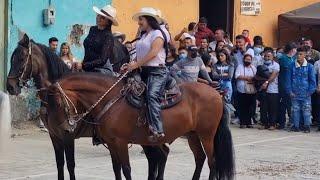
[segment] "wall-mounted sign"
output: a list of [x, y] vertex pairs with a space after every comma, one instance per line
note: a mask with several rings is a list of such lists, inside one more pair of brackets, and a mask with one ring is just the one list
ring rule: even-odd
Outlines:
[[241, 10], [241, 15], [249, 15], [253, 16], [255, 15], [259, 15], [261, 11], [261, 1], [259, 0], [241, 0], [240, 4]]

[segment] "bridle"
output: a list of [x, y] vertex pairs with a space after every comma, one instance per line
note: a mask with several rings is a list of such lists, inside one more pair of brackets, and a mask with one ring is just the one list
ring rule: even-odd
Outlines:
[[[64, 110], [67, 117], [68, 124], [71, 126], [70, 130], [72, 133], [75, 129], [78, 122], [83, 121], [84, 121], [89, 124], [95, 125], [99, 125], [98, 123], [87, 121], [86, 118], [89, 113], [91, 113], [94, 108], [99, 105], [99, 104], [105, 97], [107, 95], [114, 89], [116, 85], [120, 83], [122, 79], [124, 79], [130, 71], [127, 71], [119, 76], [118, 80], [101, 96], [99, 98], [96, 102], [92, 105], [83, 113], [79, 113], [79, 112], [75, 105], [72, 101], [67, 95], [59, 83], [60, 82], [56, 82], [55, 84], [63, 98], [63, 102], [65, 105]], [[120, 95], [117, 96], [107, 103], [107, 104], [104, 106], [108, 108], [102, 111], [105, 112], [109, 110], [112, 106], [114, 104], [122, 97], [126, 94], [127, 89], [123, 87], [120, 91]], [[105, 113], [101, 113], [97, 116], [101, 116]], [[71, 109], [73, 109], [73, 113], [71, 113]]]
[[[23, 65], [23, 70], [21, 71], [19, 71], [18, 75], [10, 76], [6, 77], [9, 79], [18, 79], [19, 83], [20, 88], [21, 87], [28, 81], [32, 78], [33, 70], [32, 52], [32, 46], [33, 44], [30, 40], [29, 43], [28, 54], [26, 62]], [[31, 66], [29, 69], [31, 70], [28, 72], [27, 72], [29, 62]]]

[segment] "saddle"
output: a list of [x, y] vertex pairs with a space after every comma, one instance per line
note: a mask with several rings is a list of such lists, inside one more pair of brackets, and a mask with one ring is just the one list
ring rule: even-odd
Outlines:
[[[131, 76], [127, 78], [127, 90], [128, 90], [125, 97], [128, 103], [132, 106], [138, 109], [140, 109], [144, 107], [146, 107], [145, 95], [146, 85], [141, 79], [141, 78], [140, 74], [136, 73]], [[174, 106], [179, 103], [182, 99], [182, 94], [176, 80], [172, 77], [170, 75], [166, 83], [164, 92], [161, 98], [161, 108], [164, 109], [170, 108]]]

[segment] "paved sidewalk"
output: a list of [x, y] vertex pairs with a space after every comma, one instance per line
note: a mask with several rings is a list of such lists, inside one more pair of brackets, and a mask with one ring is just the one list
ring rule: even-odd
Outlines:
[[[320, 179], [320, 166], [319, 162], [320, 156], [320, 133], [312, 132], [311, 134], [295, 133], [291, 133], [283, 131], [273, 131], [250, 129], [240, 129], [233, 126], [232, 130], [235, 146], [237, 170], [237, 180], [260, 179], [300, 179]], [[13, 180], [56, 180], [56, 172], [54, 155], [51, 143], [47, 134], [40, 133], [36, 133], [32, 135], [21, 136], [14, 138], [11, 144], [7, 149], [7, 154], [0, 158], [0, 179]], [[76, 169], [77, 179], [82, 180], [88, 180], [114, 179], [109, 152], [103, 146], [95, 147], [91, 146], [91, 138], [84, 138], [76, 141]], [[185, 139], [179, 139], [170, 146], [171, 150], [165, 174], [166, 180], [174, 180], [191, 179], [194, 168], [194, 162], [192, 154]], [[130, 150], [130, 154], [133, 179], [142, 180], [147, 178], [147, 161], [144, 155], [140, 153], [142, 147], [134, 145]], [[208, 168], [206, 163], [201, 178], [206, 180], [208, 176]], [[65, 170], [65, 177], [67, 178], [68, 173]]]

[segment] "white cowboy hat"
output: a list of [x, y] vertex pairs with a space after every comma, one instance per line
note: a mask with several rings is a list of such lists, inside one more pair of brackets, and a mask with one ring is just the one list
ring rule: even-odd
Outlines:
[[158, 14], [157, 10], [151, 7], [143, 7], [145, 8], [141, 8], [139, 12], [133, 15], [135, 16], [131, 17], [134, 19], [132, 20], [138, 21], [139, 17], [142, 16], [150, 16], [156, 19], [159, 24], [163, 21], [161, 19], [158, 15]]
[[161, 19], [161, 23], [166, 24], [167, 24], [167, 21], [163, 15], [161, 11], [162, 10], [157, 9], [156, 12], [157, 10], [157, 14], [160, 19]]
[[116, 26], [118, 26], [118, 23], [116, 19], [116, 13], [117, 13], [115, 8], [114, 7], [110, 5], [107, 5], [105, 6], [101, 9], [95, 6], [93, 6], [93, 10], [98, 14], [105, 17], [110, 20], [111, 20], [113, 25]]

